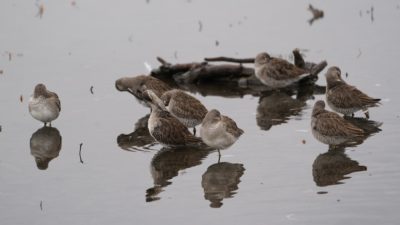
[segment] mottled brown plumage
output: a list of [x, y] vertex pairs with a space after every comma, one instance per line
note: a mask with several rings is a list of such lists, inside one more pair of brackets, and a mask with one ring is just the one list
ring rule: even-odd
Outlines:
[[327, 70], [326, 76], [327, 86], [326, 95], [326, 99], [329, 106], [335, 111], [345, 115], [353, 115], [356, 111], [362, 110], [365, 114], [367, 118], [369, 118], [368, 107], [375, 107], [379, 106], [380, 99], [371, 98], [367, 95], [358, 89], [354, 86], [348, 85], [341, 77], [341, 70], [337, 67], [332, 67]]
[[135, 96], [138, 101], [145, 106], [150, 107], [144, 100], [144, 92], [147, 90], [152, 90], [159, 98], [165, 92], [172, 89], [169, 85], [158, 79], [148, 75], [141, 75], [133, 77], [124, 77], [116, 80], [115, 85], [117, 90], [122, 91], [126, 91], [130, 93]]
[[179, 120], [168, 112], [165, 106], [159, 97], [151, 90], [148, 90], [145, 92], [148, 97], [151, 108], [151, 113], [148, 122], [148, 126], [151, 136], [155, 139], [161, 144], [165, 146], [181, 146], [196, 145], [201, 144], [201, 139], [194, 136], [190, 133], [186, 126], [182, 124]]
[[315, 103], [312, 114], [311, 126], [312, 132], [315, 138], [321, 142], [330, 145], [337, 145], [344, 144], [348, 142], [357, 141], [361, 139], [366, 135], [363, 130], [355, 126], [341, 117], [336, 113], [325, 110], [325, 105], [324, 101], [320, 100]]
[[165, 105], [168, 111], [174, 116], [179, 119], [179, 121], [189, 128], [194, 128], [194, 134], [195, 132], [195, 126], [199, 125], [202, 121], [208, 111], [204, 105], [200, 101], [194, 97], [180, 90], [175, 89], [165, 92], [161, 97], [161, 99]]
[[304, 77], [308, 76], [310, 74], [304, 69], [300, 68], [289, 62], [283, 59], [275, 58], [271, 57], [265, 52], [257, 55], [255, 61], [255, 74], [258, 79], [264, 84], [273, 88], [280, 88], [288, 86], [298, 81]]

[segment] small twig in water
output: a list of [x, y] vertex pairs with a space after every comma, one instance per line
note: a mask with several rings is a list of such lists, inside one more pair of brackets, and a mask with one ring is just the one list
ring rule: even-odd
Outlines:
[[82, 159], [82, 157], [81, 152], [83, 143], [80, 143], [79, 153], [80, 161], [82, 164], [84, 163]]
[[358, 59], [360, 57], [362, 53], [360, 47], [358, 50], [359, 52], [357, 56]]
[[199, 27], [199, 32], [201, 32], [203, 27], [203, 25], [201, 21], [200, 20], [198, 21]]

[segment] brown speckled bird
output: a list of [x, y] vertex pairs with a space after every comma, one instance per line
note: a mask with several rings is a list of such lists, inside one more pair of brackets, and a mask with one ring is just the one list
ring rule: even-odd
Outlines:
[[336, 113], [325, 110], [325, 105], [324, 101], [320, 100], [315, 103], [312, 113], [311, 126], [313, 136], [318, 140], [323, 143], [334, 146], [344, 144], [362, 139], [366, 135], [363, 130], [355, 126], [341, 117]]
[[174, 146], [182, 146], [201, 145], [202, 142], [201, 139], [194, 136], [189, 132], [188, 128], [184, 125], [175, 117], [168, 111], [160, 98], [151, 90], [145, 91], [146, 99], [151, 107], [151, 113], [148, 122], [148, 128], [151, 136], [161, 144], [165, 146], [173, 147]]
[[348, 85], [341, 77], [341, 70], [337, 67], [330, 67], [326, 74], [327, 87], [326, 92], [326, 96], [327, 104], [335, 111], [345, 115], [350, 115], [354, 116], [354, 113], [360, 110], [362, 110], [366, 116], [366, 118], [370, 118], [369, 117], [368, 107], [378, 107], [380, 99], [372, 98], [362, 92], [354, 86]]
[[175, 89], [166, 92], [160, 97], [169, 112], [174, 116], [179, 119], [179, 121], [189, 128], [193, 128], [194, 136], [196, 133], [195, 127], [201, 123], [208, 111], [206, 108], [199, 100], [183, 91]]
[[165, 92], [172, 89], [169, 85], [158, 79], [148, 75], [141, 75], [133, 77], [124, 77], [116, 80], [115, 85], [117, 90], [122, 91], [126, 91], [130, 93], [143, 105], [147, 107], [151, 107], [144, 99], [144, 92], [147, 90], [152, 90], [159, 98]]
[[270, 57], [267, 53], [263, 52], [265, 53], [260, 53], [256, 56], [255, 61], [255, 74], [258, 79], [264, 84], [273, 88], [282, 88], [290, 85], [311, 74], [307, 70], [300, 68], [289, 62], [283, 59], [276, 58]]

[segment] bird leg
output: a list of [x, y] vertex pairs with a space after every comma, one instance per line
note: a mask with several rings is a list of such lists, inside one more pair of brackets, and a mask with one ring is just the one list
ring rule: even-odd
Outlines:
[[219, 148], [218, 151], [218, 163], [220, 163], [221, 155]]
[[369, 113], [368, 109], [367, 109], [363, 110], [363, 111], [367, 119], [369, 119]]
[[196, 129], [197, 128], [193, 127], [193, 135], [196, 136]]

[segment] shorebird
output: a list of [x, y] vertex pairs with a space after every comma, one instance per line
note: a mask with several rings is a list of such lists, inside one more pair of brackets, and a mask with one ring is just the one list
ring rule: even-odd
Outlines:
[[204, 143], [213, 148], [217, 149], [220, 157], [220, 150], [225, 149], [229, 147], [237, 141], [237, 140], [244, 132], [242, 129], [238, 128], [234, 120], [226, 116], [220, 114], [219, 110], [213, 109], [207, 113], [205, 117], [202, 122], [201, 127], [200, 134], [202, 139]]
[[34, 92], [29, 101], [29, 111], [32, 117], [44, 123], [44, 126], [46, 126], [48, 122], [51, 127], [51, 121], [55, 120], [58, 117], [61, 110], [61, 106], [60, 101], [57, 94], [46, 89], [46, 86], [43, 84], [37, 84], [35, 87]]
[[124, 77], [116, 80], [115, 85], [117, 90], [122, 91], [126, 91], [130, 93], [143, 105], [147, 107], [150, 107], [148, 103], [144, 99], [144, 93], [147, 89], [152, 90], [159, 98], [165, 92], [172, 89], [169, 85], [158, 79], [148, 75], [141, 75], [133, 77]]
[[183, 91], [174, 89], [164, 93], [161, 97], [161, 99], [169, 112], [179, 120], [184, 125], [189, 128], [193, 128], [194, 135], [196, 135], [196, 126], [200, 124], [208, 111], [206, 108], [199, 100]]
[[275, 58], [271, 57], [268, 53], [263, 52], [258, 54], [255, 59], [255, 74], [258, 79], [264, 84], [273, 88], [282, 88], [290, 85], [300, 80], [305, 77], [310, 75], [310, 72], [304, 69], [300, 68], [289, 62], [283, 59]]
[[160, 98], [151, 90], [147, 90], [145, 93], [147, 100], [151, 107], [151, 113], [148, 122], [148, 128], [151, 136], [161, 144], [168, 147], [183, 146], [199, 145], [202, 143], [200, 138], [198, 138], [192, 135], [186, 126], [182, 124], [179, 120], [170, 113], [165, 106]]
[[327, 104], [335, 111], [345, 115], [350, 115], [354, 116], [354, 113], [362, 109], [367, 119], [369, 117], [368, 107], [378, 107], [380, 99], [372, 98], [362, 92], [354, 86], [348, 85], [341, 77], [341, 70], [337, 67], [330, 67], [326, 74], [327, 87], [326, 92], [326, 96]]
[[325, 105], [324, 101], [320, 100], [315, 103], [312, 113], [311, 126], [313, 136], [319, 141], [326, 144], [334, 146], [355, 142], [362, 140], [367, 134], [361, 129], [355, 126], [351, 123], [347, 121], [336, 113], [325, 110]]

